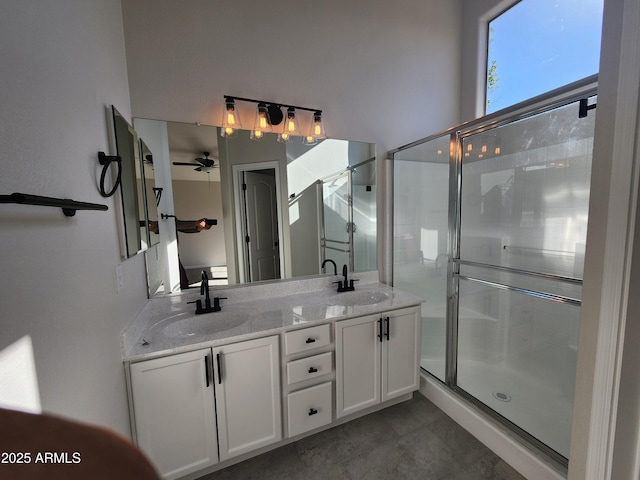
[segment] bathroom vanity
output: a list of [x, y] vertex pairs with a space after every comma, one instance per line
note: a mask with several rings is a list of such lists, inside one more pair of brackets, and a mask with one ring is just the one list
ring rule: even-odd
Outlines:
[[377, 272], [357, 274], [360, 280], [356, 291], [337, 293], [332, 283], [337, 278], [330, 276], [234, 287], [214, 291], [222, 298], [220, 312], [196, 315], [194, 306], [189, 304], [199, 297], [196, 293], [153, 298], [123, 336], [123, 350], [131, 416], [133, 438], [166, 479], [194, 478], [411, 397], [412, 392], [419, 388], [420, 299], [377, 282]]

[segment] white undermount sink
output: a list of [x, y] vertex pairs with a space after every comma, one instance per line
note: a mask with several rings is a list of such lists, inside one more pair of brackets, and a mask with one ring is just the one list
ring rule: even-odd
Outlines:
[[353, 306], [360, 306], [375, 305], [388, 299], [389, 295], [386, 293], [374, 290], [367, 291], [357, 291], [340, 293], [330, 299], [330, 305]]
[[[249, 320], [250, 314], [244, 311], [223, 311], [198, 315], [190, 313], [179, 314], [161, 327], [163, 334], [168, 337], [182, 337], [211, 334], [222, 331], [234, 329], [240, 326]], [[183, 314], [186, 318], [179, 319]]]

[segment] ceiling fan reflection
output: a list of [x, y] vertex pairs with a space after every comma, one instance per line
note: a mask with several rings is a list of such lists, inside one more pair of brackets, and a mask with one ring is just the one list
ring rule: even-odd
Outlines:
[[177, 162], [173, 162], [173, 165], [182, 166], [195, 166], [194, 171], [205, 172], [209, 172], [215, 168], [219, 168], [219, 165], [216, 165], [214, 160], [209, 158], [210, 152], [203, 152], [204, 157], [200, 157], [195, 159], [196, 163]]

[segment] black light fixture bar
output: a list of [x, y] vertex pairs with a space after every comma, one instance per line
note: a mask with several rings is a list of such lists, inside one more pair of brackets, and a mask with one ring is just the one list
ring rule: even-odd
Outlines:
[[269, 105], [273, 105], [281, 107], [293, 108], [299, 110], [303, 110], [313, 112], [317, 112], [321, 114], [323, 110], [311, 108], [292, 105], [276, 102], [267, 101], [233, 96], [229, 95], [225, 95], [224, 97], [226, 101], [227, 100], [231, 101], [235, 100], [254, 103], [259, 104], [261, 103]]
[[62, 209], [65, 216], [74, 216], [77, 210], [99, 210], [104, 211], [109, 209], [106, 205], [75, 201], [70, 199], [63, 199], [20, 193], [13, 193], [9, 195], [0, 195], [0, 203], [10, 203], [54, 207], [58, 207]]

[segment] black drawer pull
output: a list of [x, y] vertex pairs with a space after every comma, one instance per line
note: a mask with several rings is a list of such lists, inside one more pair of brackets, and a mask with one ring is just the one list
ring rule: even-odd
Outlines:
[[314, 367], [310, 367], [308, 371], [308, 373], [314, 373], [318, 372], [318, 369]]
[[316, 414], [319, 412], [315, 409], [311, 408], [309, 411], [308, 415], [311, 416]]
[[377, 336], [380, 342], [383, 342], [383, 335], [382, 318], [381, 318], [377, 321], [378, 325], [378, 334]]
[[316, 341], [316, 339], [314, 338], [307, 338], [306, 343], [308, 344], [317, 342]]
[[387, 341], [390, 339], [390, 317], [385, 317], [385, 322], [386, 330], [385, 334]]

